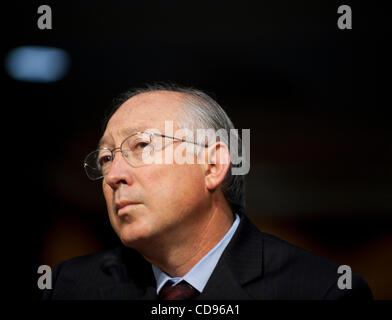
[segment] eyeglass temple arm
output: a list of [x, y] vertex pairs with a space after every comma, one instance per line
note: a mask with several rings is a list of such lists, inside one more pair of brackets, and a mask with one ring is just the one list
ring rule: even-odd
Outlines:
[[209, 147], [208, 144], [204, 144], [191, 141], [187, 141], [189, 140], [174, 137], [161, 134], [155, 133], [151, 133], [156, 136], [164, 137], [179, 141], [191, 143], [197, 145], [199, 145], [205, 147]]

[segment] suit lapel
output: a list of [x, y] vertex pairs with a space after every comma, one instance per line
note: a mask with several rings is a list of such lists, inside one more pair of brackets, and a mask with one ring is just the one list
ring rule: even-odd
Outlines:
[[198, 298], [202, 300], [217, 299], [231, 299], [235, 300], [252, 299], [245, 290], [246, 284], [262, 276], [262, 253], [263, 239], [259, 231], [249, 220], [246, 216], [242, 215], [240, 223], [232, 239], [222, 255], [207, 284], [205, 288]]
[[251, 299], [247, 293], [240, 284], [233, 274], [229, 267], [224, 263], [219, 263], [215, 269], [202, 293], [198, 296], [197, 300], [246, 300]]

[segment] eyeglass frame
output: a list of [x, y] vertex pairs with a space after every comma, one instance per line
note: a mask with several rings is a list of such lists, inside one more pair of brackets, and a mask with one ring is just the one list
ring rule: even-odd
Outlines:
[[[91, 179], [87, 172], [86, 168], [87, 166], [91, 168], [86, 161], [89, 156], [93, 153], [102, 150], [106, 150], [111, 152], [112, 160], [113, 161], [115, 156], [114, 155], [114, 151], [116, 150], [120, 150], [122, 156], [123, 154], [122, 146], [125, 141], [131, 137], [140, 134], [146, 134], [150, 135], [151, 140], [151, 136], [155, 136], [172, 139], [173, 140], [183, 142], [190, 143], [201, 146], [206, 148], [210, 147], [208, 146], [210, 145], [187, 140], [186, 139], [169, 136], [152, 132], [140, 131], [132, 134], [133, 135], [128, 136], [121, 142], [120, 147], [112, 148], [114, 149], [104, 148], [99, 148], [89, 153], [85, 158], [84, 163], [83, 161], [83, 166], [89, 179], [93, 181], [96, 181], [103, 178], [105, 176], [103, 175], [95, 179]], [[127, 161], [128, 164], [134, 167], [129, 161]]]

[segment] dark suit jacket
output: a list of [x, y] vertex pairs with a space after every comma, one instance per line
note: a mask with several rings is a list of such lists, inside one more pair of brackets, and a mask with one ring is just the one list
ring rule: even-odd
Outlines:
[[[372, 294], [367, 284], [358, 274], [352, 273], [352, 289], [338, 289], [337, 282], [341, 274], [337, 273], [338, 264], [309, 252], [286, 242], [274, 236], [261, 232], [250, 222], [246, 216], [242, 215], [240, 223], [233, 237], [223, 253], [204, 290], [198, 298], [203, 300], [218, 299], [230, 299], [234, 300], [253, 299], [372, 299]], [[108, 252], [104, 252], [76, 258], [60, 263], [53, 271], [53, 289], [44, 291], [43, 299], [66, 299], [70, 300], [89, 299], [157, 299], [156, 290], [156, 284], [151, 265], [137, 251], [124, 247], [120, 247]], [[119, 262], [121, 279], [117, 281], [114, 276], [103, 271], [101, 265], [102, 258], [109, 253], [117, 256]]]

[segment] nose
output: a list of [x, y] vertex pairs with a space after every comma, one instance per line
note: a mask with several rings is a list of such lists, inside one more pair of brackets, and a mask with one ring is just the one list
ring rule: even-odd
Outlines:
[[[113, 160], [110, 169], [104, 177], [104, 181], [114, 189], [118, 188], [121, 184], [125, 184], [129, 185], [133, 183], [133, 177], [132, 168], [130, 164], [125, 160], [121, 153], [120, 148], [115, 148], [117, 149], [113, 149]], [[115, 152], [119, 152], [118, 156]]]

